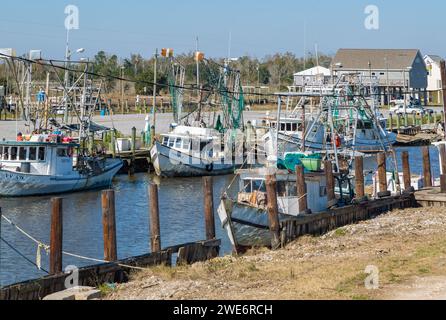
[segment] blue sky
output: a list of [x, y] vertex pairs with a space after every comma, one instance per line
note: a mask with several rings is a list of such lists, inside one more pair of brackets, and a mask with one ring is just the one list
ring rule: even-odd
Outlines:
[[[390, 1], [376, 0], [313, 0], [309, 1], [283, 0], [227, 0], [223, 1], [209, 0], [172, 0], [168, 1], [116, 0], [54, 0], [36, 1], [27, 0], [23, 1], [2, 1], [0, 25], [0, 47], [13, 47], [21, 54], [31, 49], [41, 49], [46, 58], [63, 58], [66, 33], [64, 25], [64, 7], [72, 3], [80, 8], [80, 29], [72, 31], [70, 45], [74, 49], [81, 47], [88, 49], [84, 55], [92, 56], [99, 50], [115, 53], [122, 57], [136, 52], [148, 58], [156, 48], [169, 47], [178, 52], [187, 52], [195, 49], [195, 36], [200, 38], [200, 48], [208, 56], [228, 56], [229, 34], [232, 34], [231, 53], [233, 57], [247, 54], [258, 57], [277, 52], [291, 51], [302, 57], [305, 47], [312, 52], [317, 42], [320, 52], [332, 54], [340, 47], [357, 48], [419, 48], [424, 53], [446, 56], [446, 42], [442, 33], [446, 28], [446, 20], [442, 17], [446, 11], [445, 1], [436, 0], [412, 1], [394, 0]], [[380, 10], [380, 29], [371, 31], [364, 27], [365, 14], [364, 10], [367, 5], [377, 5]]]

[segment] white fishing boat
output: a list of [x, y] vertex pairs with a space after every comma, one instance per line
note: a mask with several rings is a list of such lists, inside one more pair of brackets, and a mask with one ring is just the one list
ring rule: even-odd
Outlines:
[[325, 212], [328, 207], [326, 175], [322, 172], [313, 172], [305, 174], [305, 179], [307, 187], [308, 209], [311, 211], [303, 212], [299, 205], [299, 197], [297, 196], [296, 175], [290, 173], [286, 170], [280, 170], [269, 168], [261, 168], [257, 169], [241, 170], [236, 172], [239, 176], [239, 191], [235, 199], [231, 199], [227, 194], [222, 198], [221, 203], [218, 209], [218, 214], [224, 229], [226, 230], [233, 247], [242, 250], [245, 248], [271, 246], [271, 235], [269, 227], [269, 222], [267, 206], [266, 181], [267, 175], [275, 174], [277, 180], [279, 221], [305, 216], [309, 212], [313, 213]]
[[[237, 163], [233, 161], [232, 155], [228, 158], [223, 150], [221, 134], [216, 130], [196, 127], [176, 126], [172, 132], [161, 135], [162, 141], [160, 142], [156, 141], [151, 151], [151, 158], [156, 174], [163, 177], [182, 177], [203, 176], [207, 175], [212, 176], [218, 175], [233, 174]], [[240, 162], [238, 166], [243, 165]]]
[[31, 141], [17, 142], [0, 142], [0, 196], [14, 197], [33, 196], [64, 193], [111, 187], [113, 178], [123, 165], [121, 160], [96, 157], [84, 157], [81, 153], [79, 145], [73, 143], [47, 142], [42, 135]]

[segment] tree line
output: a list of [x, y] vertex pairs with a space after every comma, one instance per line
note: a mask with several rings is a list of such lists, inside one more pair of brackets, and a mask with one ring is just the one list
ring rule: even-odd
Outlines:
[[[310, 52], [305, 59], [290, 52], [268, 55], [261, 59], [249, 56], [243, 56], [230, 63], [231, 68], [237, 70], [241, 73], [241, 81], [244, 86], [267, 86], [277, 89], [282, 89], [293, 83], [293, 74], [300, 71], [316, 66], [318, 58], [320, 66], [329, 67], [332, 57], [321, 53], [317, 58]], [[117, 55], [99, 51], [89, 62], [89, 72], [110, 76], [104, 79], [103, 87], [106, 94], [121, 90], [121, 82], [114, 77], [123, 77], [130, 80], [123, 85], [126, 92], [132, 91], [137, 94], [153, 94], [153, 88], [148, 84], [154, 81], [154, 57], [145, 58], [138, 54], [132, 54], [128, 57], [121, 59]], [[179, 54], [175, 58], [185, 69], [185, 84], [196, 84], [197, 72], [196, 63], [194, 57], [194, 52]], [[167, 75], [168, 65], [165, 58], [160, 57], [157, 61], [157, 83], [167, 85], [168, 79]], [[223, 57], [218, 59], [209, 59], [216, 63], [213, 67], [208, 65], [200, 68], [200, 77], [205, 83], [211, 72], [218, 72], [217, 65], [223, 65], [225, 61]], [[44, 81], [48, 67], [36, 64], [33, 68], [33, 81]], [[0, 67], [0, 85], [6, 84], [6, 75], [7, 69], [3, 63]], [[80, 64], [70, 66], [81, 70], [85, 67]], [[63, 70], [58, 70], [59, 76], [63, 76]], [[158, 91], [165, 90], [165, 87], [159, 87]], [[209, 68], [217, 68], [216, 70], [210, 70]]]

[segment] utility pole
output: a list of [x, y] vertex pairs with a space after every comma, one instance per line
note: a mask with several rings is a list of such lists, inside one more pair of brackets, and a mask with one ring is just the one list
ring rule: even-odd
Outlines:
[[[197, 90], [200, 90], [200, 75], [199, 60], [199, 39], [197, 35], [196, 40], [196, 63], [197, 81]], [[200, 91], [198, 92], [198, 96], [200, 96]]]
[[158, 53], [158, 49], [156, 49], [154, 59], [154, 68], [153, 95], [153, 117], [152, 121], [154, 122], [152, 124], [155, 128], [156, 122], [156, 104], [157, 86], [157, 67]]
[[[440, 66], [441, 64], [441, 70], [442, 84], [443, 102], [443, 111], [446, 116], [446, 64], [445, 60], [442, 60]], [[444, 139], [446, 142], [446, 121], [444, 124], [443, 122], [444, 134]]]
[[65, 124], [68, 123], [69, 114], [68, 97], [68, 92], [67, 92], [69, 85], [69, 72], [68, 72], [70, 56], [69, 43], [69, 34], [70, 30], [68, 27], [67, 31], [66, 48], [65, 60], [66, 60], [64, 65], [65, 65], [64, 86], [65, 86], [64, 91], [63, 100], [65, 104], [64, 116], [64, 120]]

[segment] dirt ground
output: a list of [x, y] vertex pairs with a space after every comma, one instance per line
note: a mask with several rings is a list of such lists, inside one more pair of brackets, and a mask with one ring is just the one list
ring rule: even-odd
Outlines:
[[233, 257], [229, 256], [191, 266], [174, 268], [158, 267], [146, 271], [133, 274], [130, 283], [120, 285], [113, 292], [109, 292], [107, 299], [124, 300], [216, 299], [231, 300], [263, 299], [272, 300], [328, 299], [332, 300], [407, 299], [446, 299], [446, 209], [418, 208], [393, 212], [365, 222], [341, 228], [321, 237], [304, 237], [281, 250], [273, 252], [265, 249], [251, 252], [242, 257]]

